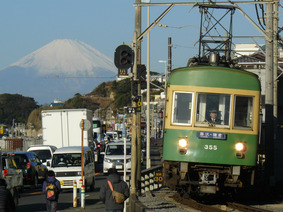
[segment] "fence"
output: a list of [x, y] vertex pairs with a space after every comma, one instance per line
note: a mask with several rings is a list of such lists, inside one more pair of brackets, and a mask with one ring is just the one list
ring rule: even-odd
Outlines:
[[[147, 169], [141, 171], [141, 181], [138, 186], [138, 190], [140, 190], [140, 193], [143, 194], [148, 191], [152, 191], [159, 188], [163, 186], [162, 165], [158, 165], [160, 166], [157, 166]], [[126, 182], [127, 180], [128, 185], [130, 185], [131, 178], [130, 175], [127, 175]]]

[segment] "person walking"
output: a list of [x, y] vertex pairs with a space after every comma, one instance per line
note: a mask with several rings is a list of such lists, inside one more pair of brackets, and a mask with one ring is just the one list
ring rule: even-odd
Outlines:
[[7, 188], [7, 185], [5, 179], [0, 179], [0, 212], [11, 212], [16, 211], [16, 208], [15, 203], [13, 197], [11, 193]]
[[130, 193], [129, 188], [126, 182], [120, 179], [120, 177], [117, 172], [118, 171], [114, 168], [110, 168], [108, 171], [108, 176], [106, 180], [107, 181], [102, 184], [100, 191], [99, 196], [103, 203], [105, 204], [106, 212], [122, 212], [124, 208], [124, 202], [122, 203], [116, 203], [113, 197], [112, 190], [112, 189], [116, 192], [118, 192], [124, 195], [124, 201], [128, 198]]
[[60, 181], [55, 178], [55, 174], [54, 171], [50, 170], [49, 170], [47, 174], [47, 178], [43, 183], [42, 189], [44, 194], [45, 194], [46, 199], [46, 203], [47, 211], [50, 212], [56, 212], [58, 207], [58, 204], [59, 194], [61, 190]]

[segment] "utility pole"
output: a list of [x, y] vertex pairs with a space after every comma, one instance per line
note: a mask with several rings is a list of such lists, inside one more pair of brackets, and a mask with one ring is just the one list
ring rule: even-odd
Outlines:
[[271, 183], [272, 177], [274, 177], [274, 129], [273, 125], [274, 121], [273, 116], [274, 97], [273, 88], [274, 84], [273, 69], [273, 18], [272, 14], [273, 10], [273, 4], [269, 2], [266, 2], [266, 27], [265, 32], [267, 37], [266, 42], [266, 79], [265, 88], [266, 86], [265, 103], [265, 122], [266, 126], [265, 141], [266, 152], [267, 156], [266, 167], [267, 178], [266, 179], [268, 184]]
[[[139, 152], [140, 142], [140, 122], [141, 124], [140, 117], [140, 113], [135, 113], [133, 114], [132, 125], [132, 157], [131, 178], [131, 187], [130, 191], [132, 198], [135, 198], [137, 192], [137, 188], [136, 187], [137, 183], [136, 179], [140, 181], [140, 170], [138, 173], [138, 168], [137, 164], [140, 164], [140, 161], [138, 161], [137, 153], [140, 154]], [[135, 0], [136, 5], [135, 6], [135, 22], [134, 43], [134, 54], [135, 60], [134, 58], [133, 77], [136, 82], [137, 80], [137, 67], [141, 62], [141, 47], [140, 43], [142, 43], [136, 39], [141, 33], [141, 5], [140, 7], [141, 0]], [[136, 108], [136, 104], [135, 100], [132, 100], [132, 106]], [[140, 83], [138, 83], [138, 95], [140, 95]], [[139, 176], [137, 175], [139, 172]]]
[[172, 44], [171, 37], [169, 37], [168, 40], [168, 68], [167, 66], [168, 70], [168, 76], [170, 76], [172, 69]]
[[[141, 112], [137, 112], [136, 117], [137, 115], [137, 121], [136, 125], [137, 135], [137, 181], [138, 191], [140, 195], [141, 187]], [[135, 30], [137, 34], [137, 36], [140, 36], [141, 32], [141, 6], [137, 6], [136, 8], [135, 6]], [[135, 63], [136, 61], [137, 66], [141, 64], [141, 41], [137, 41], [136, 46], [137, 44], [137, 57]], [[139, 78], [138, 83], [138, 96], [141, 97], [141, 81]], [[141, 3], [141, 0], [136, 0], [136, 3]]]

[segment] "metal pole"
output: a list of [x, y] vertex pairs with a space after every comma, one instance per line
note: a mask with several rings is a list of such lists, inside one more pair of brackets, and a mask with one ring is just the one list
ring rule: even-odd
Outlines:
[[[146, 155], [146, 167], [148, 170], [151, 166], [150, 153], [150, 122], [151, 124], [150, 117], [150, 31], [147, 36], [147, 122], [146, 126], [147, 130]], [[147, 10], [148, 14], [148, 17], [147, 24], [149, 28], [150, 22], [150, 7], [148, 6]]]
[[82, 118], [81, 123], [81, 177], [83, 180], [84, 173], [84, 169], [83, 164], [84, 166], [83, 159], [83, 137], [84, 125], [84, 121]]
[[73, 182], [73, 207], [77, 207], [77, 183], [75, 179]]

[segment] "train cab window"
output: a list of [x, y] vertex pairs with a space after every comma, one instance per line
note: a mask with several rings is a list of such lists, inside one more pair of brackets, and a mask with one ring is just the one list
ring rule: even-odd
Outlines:
[[237, 128], [248, 128], [248, 129], [252, 128], [253, 112], [253, 97], [241, 96], [235, 96], [235, 106], [234, 123], [234, 127]]
[[201, 125], [208, 126], [229, 127], [230, 111], [230, 107], [231, 95], [224, 94], [202, 93], [198, 93], [197, 99], [196, 118], [196, 125], [201, 126]]
[[173, 103], [172, 118], [172, 122], [175, 124], [181, 124], [187, 125], [191, 124], [191, 120], [192, 114], [191, 116], [192, 110], [192, 93], [184, 92], [174, 92], [173, 97]]

